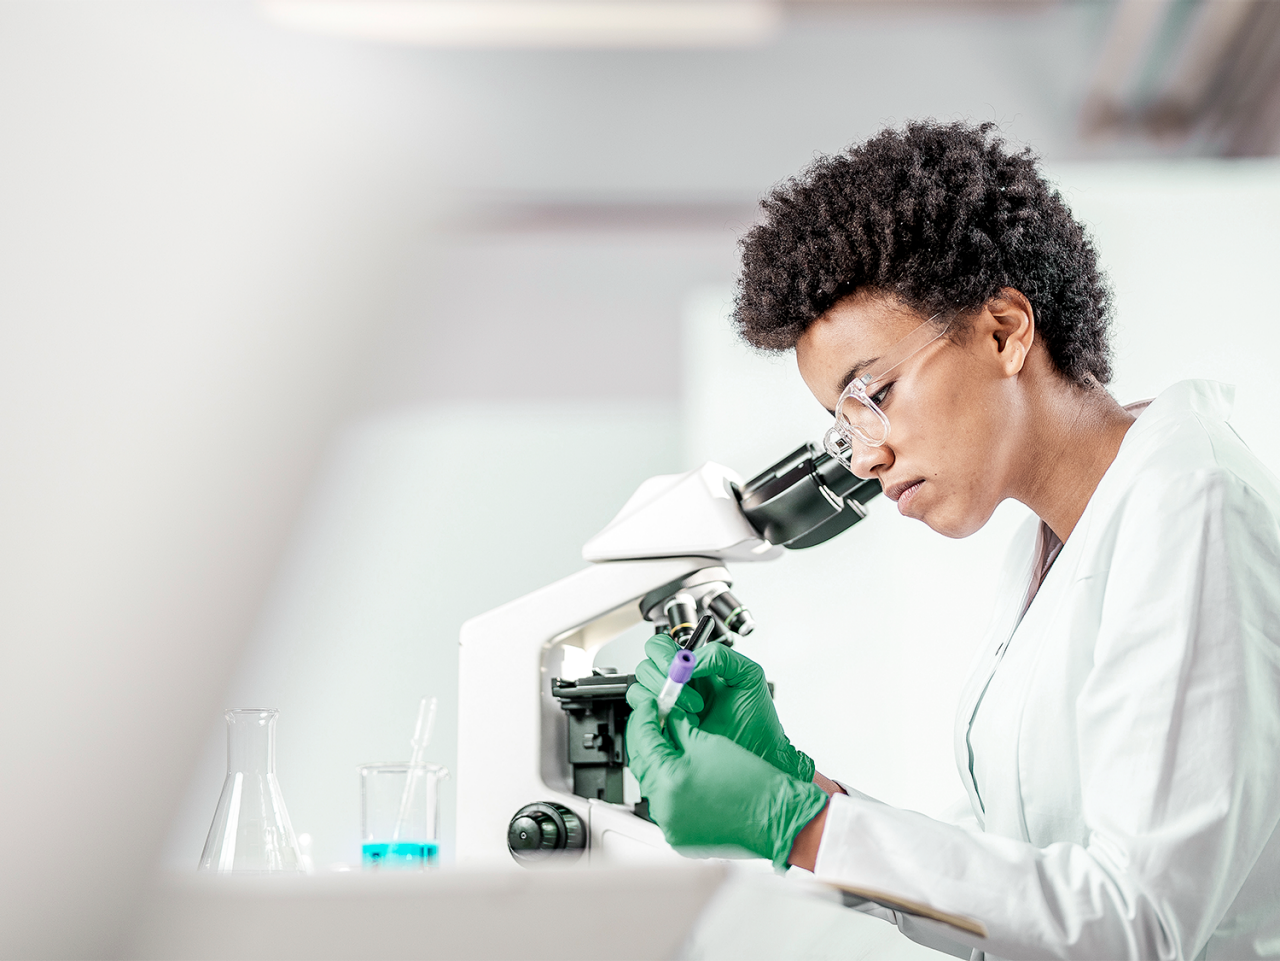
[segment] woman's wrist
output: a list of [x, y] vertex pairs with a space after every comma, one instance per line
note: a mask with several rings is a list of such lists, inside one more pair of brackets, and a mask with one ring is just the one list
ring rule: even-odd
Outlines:
[[[828, 804], [799, 832], [793, 842], [791, 851], [788, 857], [788, 864], [813, 871], [825, 824]], [[830, 797], [837, 793], [847, 793], [835, 782], [815, 770], [812, 782]]]
[[830, 802], [795, 836], [788, 859], [790, 865], [813, 871], [821, 841]]
[[813, 777], [813, 782], [829, 796], [839, 793], [847, 793], [839, 785], [819, 772], [815, 771]]

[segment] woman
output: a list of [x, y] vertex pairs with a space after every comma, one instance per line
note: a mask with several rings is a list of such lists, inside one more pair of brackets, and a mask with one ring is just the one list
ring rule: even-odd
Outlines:
[[629, 756], [655, 819], [676, 847], [730, 844], [813, 871], [822, 880], [982, 923], [986, 935], [872, 906], [914, 938], [961, 956], [1115, 958], [1280, 957], [1280, 489], [1227, 424], [1230, 391], [1194, 381], [1173, 386], [1144, 409], [1125, 410], [1109, 395], [1108, 292], [1089, 239], [1027, 153], [1010, 153], [987, 125], [915, 123], [818, 162], [766, 198], [764, 221], [747, 235], [735, 317], [744, 338], [760, 348], [795, 351], [800, 374], [818, 401], [836, 416], [827, 444], [857, 476], [878, 479], [901, 512], [948, 536], [964, 537], [981, 527], [1004, 498], [1017, 498], [1038, 516], [1012, 545], [996, 616], [959, 705], [954, 747], [973, 815], [956, 825], [890, 807], [825, 778], [782, 732], [758, 666], [721, 644], [700, 650], [697, 674], [664, 727], [658, 724], [653, 696], [675, 649], [668, 638], [653, 639], [630, 694]]

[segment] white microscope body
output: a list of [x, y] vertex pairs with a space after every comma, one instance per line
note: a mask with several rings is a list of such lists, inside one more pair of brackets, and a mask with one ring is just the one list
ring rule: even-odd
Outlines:
[[[567, 713], [552, 691], [552, 678], [571, 680], [591, 675], [595, 651], [645, 618], [666, 626], [665, 603], [677, 593], [691, 595], [703, 611], [732, 583], [725, 562], [772, 560], [784, 551], [761, 535], [747, 518], [742, 478], [727, 468], [709, 462], [688, 474], [657, 476], [643, 483], [612, 522], [583, 547], [586, 569], [463, 623], [460, 636], [456, 854], [460, 862], [531, 860], [508, 841], [533, 835], [530, 844], [577, 856], [579, 862], [628, 861], [675, 857], [657, 825], [634, 812], [639, 788], [627, 769], [622, 771], [622, 797], [612, 801], [575, 794], [575, 768], [570, 764]], [[819, 542], [866, 516], [861, 504], [874, 493], [846, 472], [845, 479], [824, 465], [831, 459], [805, 446], [745, 487], [748, 492], [764, 478], [771, 482], [762, 499], [785, 506], [785, 524], [810, 534], [789, 540], [767, 525], [765, 531], [790, 547]], [[796, 527], [797, 503], [804, 517]], [[814, 538], [819, 525], [828, 534]]]

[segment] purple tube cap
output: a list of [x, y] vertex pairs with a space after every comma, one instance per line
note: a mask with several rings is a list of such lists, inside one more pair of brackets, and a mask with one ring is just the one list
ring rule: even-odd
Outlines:
[[668, 676], [671, 681], [682, 685], [688, 682], [696, 665], [696, 656], [690, 651], [680, 649], [676, 654], [670, 666]]

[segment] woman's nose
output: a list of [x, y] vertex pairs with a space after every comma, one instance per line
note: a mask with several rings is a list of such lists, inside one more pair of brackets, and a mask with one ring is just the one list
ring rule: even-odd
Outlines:
[[892, 466], [893, 456], [891, 449], [885, 445], [873, 446], [859, 444], [854, 446], [850, 456], [850, 465], [854, 474], [860, 478], [867, 480], [876, 478], [878, 474]]

